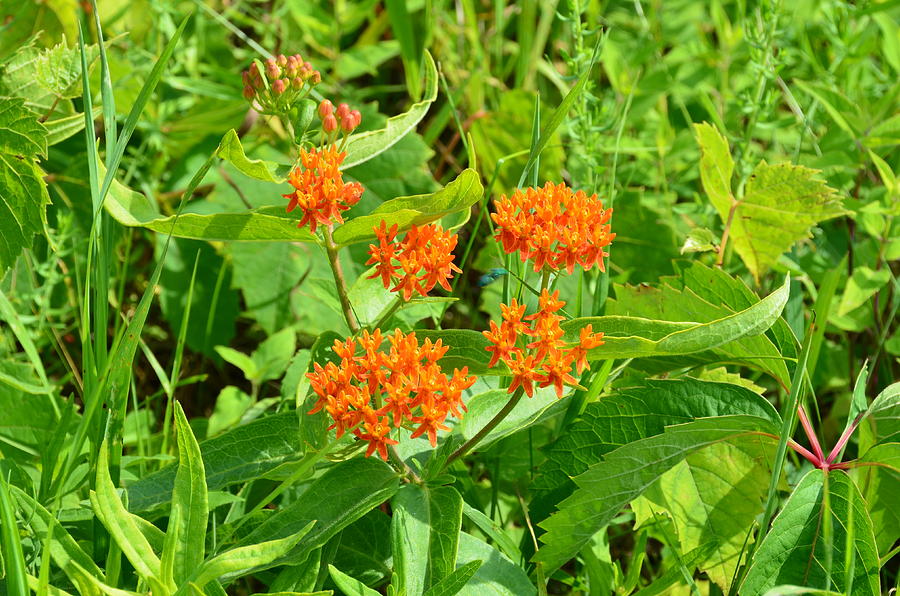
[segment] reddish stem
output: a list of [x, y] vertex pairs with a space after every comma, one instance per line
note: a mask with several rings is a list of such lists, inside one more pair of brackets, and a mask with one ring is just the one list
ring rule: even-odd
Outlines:
[[803, 406], [798, 406], [798, 414], [806, 435], [814, 452], [818, 458], [818, 465], [826, 463], [823, 451]]
[[830, 464], [834, 461], [847, 443], [863, 417], [863, 413], [859, 413], [851, 425], [846, 429], [829, 455], [826, 462]]
[[799, 454], [807, 459], [817, 467], [821, 467], [822, 460], [816, 457], [817, 456], [802, 446], [792, 439], [789, 439], [788, 442], [789, 446], [793, 449]]

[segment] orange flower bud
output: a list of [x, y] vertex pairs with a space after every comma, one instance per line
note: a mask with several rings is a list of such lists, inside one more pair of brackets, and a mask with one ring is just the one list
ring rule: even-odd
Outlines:
[[243, 96], [246, 100], [251, 101], [255, 96], [255, 90], [249, 85], [245, 85], [243, 89]]
[[278, 95], [282, 94], [287, 88], [287, 82], [286, 84], [287, 79], [276, 79], [272, 84], [272, 89], [275, 94]]
[[333, 110], [333, 105], [331, 101], [325, 98], [319, 105], [318, 109], [318, 113], [321, 118], [325, 118], [327, 116], [332, 114]]
[[338, 128], [338, 124], [337, 120], [333, 114], [329, 114], [323, 118], [323, 122], [322, 126], [325, 133], [329, 134], [333, 132]]
[[350, 112], [350, 109], [347, 103], [341, 103], [337, 108], [336, 113], [339, 119], [343, 120], [349, 116]]

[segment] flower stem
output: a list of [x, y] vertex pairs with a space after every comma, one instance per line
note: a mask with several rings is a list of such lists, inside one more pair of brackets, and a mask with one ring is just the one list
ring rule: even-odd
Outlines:
[[393, 303], [385, 313], [375, 324], [371, 329], [377, 329], [382, 328], [399, 309], [405, 302], [399, 294]]
[[351, 305], [343, 272], [339, 259], [338, 252], [338, 246], [334, 243], [332, 233], [332, 228], [330, 225], [324, 228], [325, 248], [332, 271], [336, 288], [341, 305], [343, 314], [350, 330], [354, 334], [360, 332], [360, 326]]
[[522, 387], [518, 387], [506, 404], [489, 422], [470, 439], [454, 452], [450, 456], [444, 465], [444, 469], [457, 459], [463, 456], [475, 446], [509, 414], [516, 406], [520, 400], [524, 392]]

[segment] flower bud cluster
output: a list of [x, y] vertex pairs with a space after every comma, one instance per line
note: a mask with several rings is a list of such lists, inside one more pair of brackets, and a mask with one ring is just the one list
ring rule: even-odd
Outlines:
[[326, 98], [319, 105], [318, 110], [318, 114], [322, 122], [322, 126], [323, 130], [328, 137], [339, 130], [346, 135], [351, 133], [361, 124], [361, 113], [357, 110], [350, 110], [348, 104], [342, 103], [335, 109], [332, 102]]
[[242, 73], [243, 86], [243, 95], [251, 104], [255, 103], [261, 113], [276, 114], [284, 113], [298, 100], [306, 96], [313, 87], [321, 82], [321, 74], [308, 62], [303, 60], [299, 53], [291, 56], [279, 55], [266, 60], [261, 71], [257, 62], [252, 63], [248, 69]]

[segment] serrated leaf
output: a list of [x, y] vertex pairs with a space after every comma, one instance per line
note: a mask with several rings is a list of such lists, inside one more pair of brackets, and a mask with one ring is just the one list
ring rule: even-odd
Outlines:
[[[749, 596], [759, 595], [780, 584], [791, 584], [821, 589], [832, 587], [841, 592], [856, 595], [880, 595], [879, 576], [879, 563], [872, 526], [864, 502], [852, 480], [842, 471], [823, 472], [819, 470], [812, 470], [806, 474], [794, 490], [757, 550], [739, 593]], [[854, 571], [851, 588], [844, 566], [848, 531], [846, 526], [851, 506], [853, 510], [853, 545]], [[823, 516], [831, 514], [833, 531], [830, 558], [830, 586], [826, 584], [826, 550], [828, 546], [823, 536]], [[829, 493], [830, 513], [823, 512], [823, 500], [826, 489]]]
[[38, 120], [36, 115], [26, 109], [22, 99], [0, 98], [0, 239], [0, 277], [11, 266], [22, 250], [31, 246], [35, 235], [42, 233], [46, 218], [45, 210], [50, 201], [45, 182], [35, 159], [37, 154], [47, 154], [46, 129]]
[[[805, 167], [785, 163], [774, 165], [761, 161], [748, 180], [743, 198], [737, 204], [732, 220], [730, 235], [735, 249], [756, 279], [775, 264], [780, 256], [800, 240], [811, 237], [810, 229], [817, 223], [846, 214], [835, 191], [815, 176], [820, 172]], [[718, 209], [723, 222], [727, 221], [728, 212]]]
[[[63, 42], [49, 48], [38, 48], [31, 46], [23, 46], [0, 70], [0, 95], [22, 98], [27, 107], [43, 115], [53, 109], [64, 114], [72, 112], [71, 102], [64, 101], [81, 95], [82, 66], [79, 47], [68, 48]], [[90, 70], [99, 56], [99, 50], [97, 44], [85, 45], [86, 60]]]
[[627, 444], [609, 453], [602, 461], [574, 479], [579, 488], [559, 505], [559, 511], [539, 525], [547, 531], [540, 540], [544, 543], [532, 559], [544, 564], [547, 574], [556, 569], [578, 553], [588, 542], [594, 534], [603, 528], [631, 501], [638, 497], [663, 474], [690, 454], [710, 445], [743, 436], [763, 438], [759, 434], [766, 433], [776, 437], [779, 429], [771, 420], [746, 415], [736, 415], [699, 419], [689, 423], [669, 427], [661, 434]]
[[401, 231], [407, 229], [412, 225], [421, 225], [435, 221], [448, 214], [466, 209], [482, 198], [483, 188], [479, 176], [473, 169], [466, 169], [442, 189], [429, 194], [400, 197], [386, 201], [373, 210], [370, 214], [354, 218], [335, 229], [333, 238], [337, 244], [345, 245], [375, 239], [374, 231], [384, 220], [389, 228], [396, 223]]
[[711, 542], [715, 545], [710, 553], [696, 561], [689, 570], [695, 567], [703, 571], [727, 594], [745, 548], [745, 541], [756, 516], [762, 511], [769, 478], [767, 463], [774, 456], [775, 440], [765, 441], [739, 441], [718, 443], [689, 455], [666, 473], [642, 495], [641, 499], [651, 510], [671, 515], [682, 552], [689, 552]]

